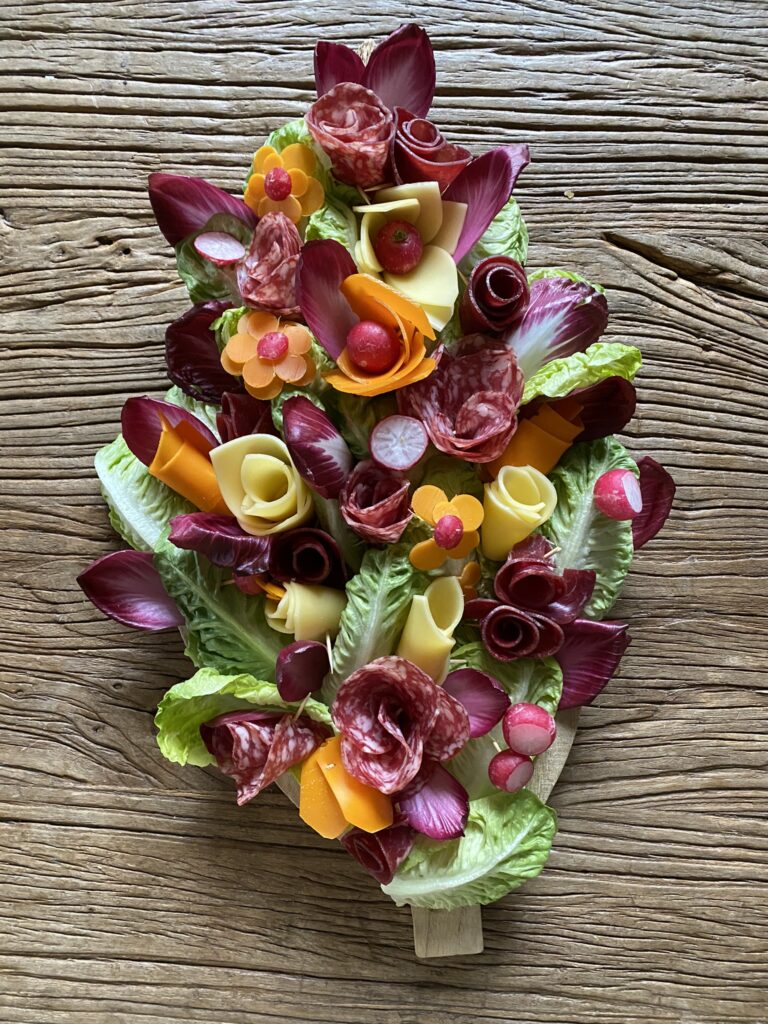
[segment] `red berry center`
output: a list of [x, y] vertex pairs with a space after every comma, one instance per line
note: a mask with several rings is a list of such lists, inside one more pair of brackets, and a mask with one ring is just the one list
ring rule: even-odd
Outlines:
[[283, 332], [269, 332], [260, 338], [257, 345], [257, 353], [260, 358], [268, 362], [277, 362], [283, 359], [288, 352], [289, 348], [289, 339]]
[[291, 193], [291, 189], [292, 185], [290, 176], [286, 170], [280, 167], [275, 167], [268, 172], [265, 177], [264, 184], [265, 193], [268, 198], [274, 201], [280, 201], [286, 199]]
[[392, 368], [400, 354], [401, 348], [400, 340], [395, 331], [375, 321], [363, 320], [353, 326], [346, 337], [346, 351], [353, 364], [360, 369], [372, 373], [382, 373]]
[[405, 274], [414, 269], [420, 262], [423, 252], [423, 242], [419, 232], [415, 226], [405, 221], [394, 220], [388, 222], [379, 230], [373, 243], [375, 255], [386, 272], [397, 274]]
[[449, 514], [442, 517], [437, 523], [434, 530], [434, 539], [436, 544], [440, 547], [446, 550], [450, 550], [457, 546], [463, 538], [464, 532], [464, 527], [460, 517]]

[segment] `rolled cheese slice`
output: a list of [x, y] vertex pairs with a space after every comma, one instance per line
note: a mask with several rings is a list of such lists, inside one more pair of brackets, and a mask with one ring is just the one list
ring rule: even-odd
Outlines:
[[295, 468], [287, 448], [282, 439], [266, 434], [252, 434], [235, 439], [212, 450], [210, 457], [224, 502], [246, 532], [256, 535], [267, 535], [292, 529], [309, 520], [313, 510], [311, 492]]
[[402, 633], [396, 653], [419, 667], [438, 683], [443, 681], [446, 675], [449, 655], [454, 645], [453, 632], [461, 620], [464, 604], [462, 592], [458, 577], [446, 576], [434, 580], [424, 593], [413, 598], [406, 623]]
[[285, 586], [285, 594], [277, 601], [269, 599], [265, 602], [265, 614], [268, 624], [278, 632], [293, 635], [297, 641], [324, 641], [327, 635], [335, 637], [339, 630], [340, 618], [346, 604], [345, 592], [326, 587], [288, 582]]
[[550, 518], [557, 504], [556, 492], [550, 481], [537, 469], [529, 465], [524, 467], [502, 466], [495, 481], [485, 485], [484, 519], [481, 531], [481, 548], [486, 557], [499, 561], [505, 558], [513, 546], [523, 540]]
[[161, 416], [161, 434], [154, 457], [148, 468], [149, 473], [205, 512], [228, 515], [230, 511], [223, 499], [211, 461], [207, 453], [207, 445], [200, 443], [202, 439], [191, 424], [183, 421], [173, 427]]

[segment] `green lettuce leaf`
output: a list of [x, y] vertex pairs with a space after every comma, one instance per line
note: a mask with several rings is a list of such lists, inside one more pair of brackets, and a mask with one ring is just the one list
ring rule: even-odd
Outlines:
[[496, 216], [480, 239], [460, 263], [460, 270], [468, 277], [473, 267], [481, 260], [493, 255], [506, 255], [525, 265], [528, 247], [528, 232], [518, 204], [515, 198], [511, 198]]
[[[191, 764], [201, 767], [215, 763], [215, 759], [208, 751], [200, 736], [200, 725], [222, 714], [244, 709], [255, 709], [270, 711], [296, 711], [300, 705], [284, 703], [275, 684], [257, 679], [248, 674], [227, 675], [210, 668], [203, 668], [187, 681], [176, 684], [167, 691], [159, 705], [154, 721], [158, 730], [157, 741], [161, 751], [168, 760], [181, 765]], [[302, 707], [302, 713], [319, 722], [330, 726], [329, 709], [310, 698]]]
[[565, 397], [574, 390], [587, 387], [608, 377], [619, 376], [632, 381], [641, 366], [642, 358], [639, 349], [619, 343], [597, 342], [587, 348], [585, 352], [550, 361], [525, 382], [522, 405], [541, 395], [553, 398]]
[[185, 653], [199, 667], [210, 667], [225, 672], [247, 672], [261, 678], [273, 679], [277, 655], [284, 644], [285, 638], [269, 627], [264, 616], [263, 598], [242, 593], [224, 572], [193, 552], [178, 548], [163, 537], [156, 546], [155, 564], [166, 590], [175, 600], [186, 621], [185, 637], [186, 643]]
[[279, 153], [288, 146], [297, 143], [303, 144], [316, 151], [315, 142], [303, 117], [289, 122], [270, 133], [264, 144], [271, 146]]
[[585, 283], [595, 290], [602, 294], [605, 294], [605, 288], [601, 285], [593, 283], [581, 274], [558, 267], [551, 268], [541, 268], [528, 275], [528, 279], [529, 283], [545, 278], [564, 277], [572, 281]]
[[600, 513], [593, 501], [594, 486], [600, 476], [612, 469], [623, 468], [638, 474], [637, 466], [620, 443], [612, 437], [574, 445], [549, 476], [557, 492], [557, 506], [550, 520], [542, 526], [542, 533], [558, 547], [555, 558], [559, 568], [594, 569], [597, 575], [594, 592], [583, 613], [587, 617], [601, 619], [614, 603], [633, 558], [632, 522], [614, 520]]
[[[358, 230], [356, 217], [350, 206], [336, 198], [327, 195], [325, 204], [309, 217], [305, 232], [305, 241], [331, 239], [341, 243], [353, 256], [358, 234]], [[357, 202], [361, 197], [357, 196]]]
[[215, 333], [217, 345], [221, 353], [232, 335], [236, 332], [238, 323], [241, 317], [248, 311], [248, 307], [243, 306], [241, 307], [234, 307], [226, 310], [211, 324], [211, 328]]
[[194, 247], [194, 241], [200, 233], [211, 231], [221, 231], [232, 235], [247, 247], [252, 233], [250, 228], [236, 217], [229, 214], [215, 214], [206, 224], [202, 230], [194, 233], [177, 244], [175, 248], [176, 254], [177, 270], [188, 291], [190, 299], [193, 303], [228, 299], [232, 297], [231, 274], [198, 254]]
[[340, 630], [333, 647], [332, 658], [333, 670], [326, 679], [323, 689], [323, 698], [330, 704], [341, 682], [359, 668], [380, 657], [393, 653], [405, 622], [413, 595], [426, 589], [426, 577], [415, 571], [409, 560], [409, 545], [401, 543], [379, 549], [371, 548], [366, 551], [360, 571], [347, 585], [347, 604], [341, 616]]
[[359, 571], [363, 557], [367, 549], [364, 541], [349, 528], [341, 513], [338, 499], [326, 498], [315, 492], [313, 498], [316, 512], [321, 526], [337, 543], [345, 561], [354, 571]]
[[413, 849], [390, 883], [381, 889], [398, 904], [448, 910], [464, 906], [491, 903], [540, 873], [547, 859], [556, 829], [555, 812], [527, 790], [522, 790], [515, 794], [497, 793], [493, 796], [472, 802], [464, 838], [440, 843], [423, 837], [418, 839]]
[[484, 494], [483, 484], [475, 468], [472, 464], [450, 456], [438, 453], [428, 458], [420, 468], [421, 476], [421, 483], [437, 486], [444, 491], [449, 499], [463, 493], [469, 494], [482, 501]]

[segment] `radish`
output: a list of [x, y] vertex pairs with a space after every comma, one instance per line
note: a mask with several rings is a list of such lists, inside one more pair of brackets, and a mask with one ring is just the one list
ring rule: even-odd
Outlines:
[[536, 704], [526, 703], [518, 703], [508, 708], [503, 718], [502, 727], [505, 741], [512, 751], [524, 755], [537, 755], [542, 753], [552, 745], [556, 736], [556, 724], [554, 718], [545, 710]]
[[352, 327], [346, 337], [346, 353], [355, 366], [369, 373], [382, 374], [393, 367], [401, 353], [401, 345], [399, 337], [394, 330], [375, 321], [361, 320]]
[[642, 510], [643, 501], [638, 480], [634, 473], [626, 469], [614, 469], [603, 474], [596, 482], [594, 488], [594, 501], [599, 511], [608, 517], [617, 520], [630, 520], [635, 518]]
[[401, 415], [392, 415], [380, 421], [370, 434], [369, 445], [373, 460], [382, 467], [403, 472], [414, 466], [425, 453], [428, 443], [427, 433], [422, 423], [413, 417]]
[[515, 792], [523, 788], [530, 781], [534, 768], [531, 758], [525, 755], [519, 754], [511, 750], [505, 750], [496, 754], [489, 763], [488, 773], [491, 783], [498, 788], [507, 792]]
[[237, 238], [225, 232], [212, 231], [202, 233], [194, 239], [193, 246], [200, 256], [213, 263], [220, 266], [227, 266], [238, 262], [245, 256], [245, 248]]

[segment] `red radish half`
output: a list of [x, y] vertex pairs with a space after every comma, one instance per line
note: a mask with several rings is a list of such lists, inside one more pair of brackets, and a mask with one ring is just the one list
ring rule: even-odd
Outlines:
[[198, 254], [216, 265], [225, 266], [236, 263], [245, 256], [245, 248], [239, 240], [226, 232], [213, 231], [211, 232], [203, 232], [194, 239], [193, 245]]
[[518, 703], [508, 708], [504, 715], [502, 726], [505, 741], [510, 748], [517, 753], [530, 756], [541, 754], [551, 746], [556, 736], [556, 724], [554, 719], [546, 710], [535, 704], [527, 703]]
[[603, 474], [597, 481], [594, 487], [594, 501], [596, 506], [604, 515], [616, 520], [626, 520], [633, 519], [641, 512], [643, 503], [638, 478], [628, 469], [614, 469]]
[[398, 471], [405, 471], [414, 466], [425, 453], [428, 443], [427, 433], [422, 423], [413, 417], [401, 415], [392, 415], [380, 421], [371, 433], [369, 444], [372, 457], [380, 466]]
[[507, 792], [515, 792], [523, 788], [530, 781], [534, 768], [531, 758], [517, 753], [511, 750], [506, 750], [498, 753], [491, 759], [488, 769], [489, 778], [492, 784], [498, 788]]

